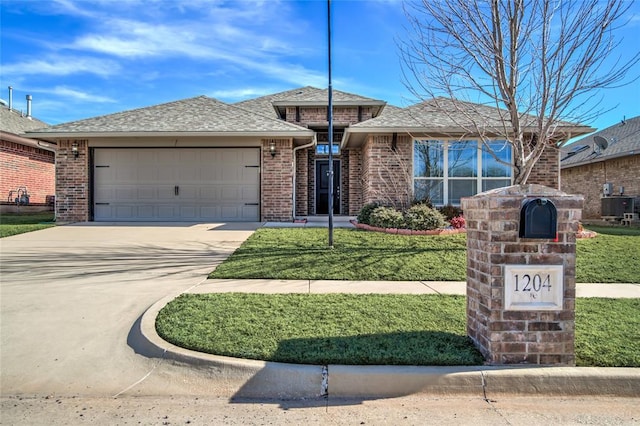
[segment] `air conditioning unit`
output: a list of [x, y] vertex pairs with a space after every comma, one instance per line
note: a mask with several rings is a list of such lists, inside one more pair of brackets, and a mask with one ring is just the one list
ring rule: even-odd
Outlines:
[[625, 213], [634, 213], [634, 198], [630, 197], [622, 196], [610, 196], [601, 198], [601, 216], [609, 218], [623, 218]]

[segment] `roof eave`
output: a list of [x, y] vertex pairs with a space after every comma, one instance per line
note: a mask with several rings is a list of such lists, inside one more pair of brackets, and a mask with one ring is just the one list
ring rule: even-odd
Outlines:
[[[311, 106], [328, 106], [328, 99], [325, 101], [299, 101], [293, 100], [275, 101], [271, 102], [274, 107], [280, 107]], [[333, 100], [332, 102], [333, 106], [378, 106], [380, 107], [386, 105], [386, 101], [372, 100], [347, 100], [339, 101]]]
[[0, 138], [7, 141], [37, 148], [53, 152], [56, 152], [56, 145], [50, 145], [39, 140], [24, 137], [7, 132], [3, 131], [0, 131]]
[[620, 152], [616, 154], [605, 156], [607, 157], [597, 157], [593, 159], [589, 160], [581, 160], [574, 163], [568, 163], [562, 164], [562, 160], [560, 167], [561, 169], [565, 169], [583, 166], [602, 162], [619, 158], [631, 156], [636, 155], [640, 155], [640, 151], [631, 150], [633, 151]]
[[148, 131], [138, 132], [28, 132], [29, 136], [37, 137], [46, 140], [69, 139], [83, 139], [113, 137], [248, 137], [265, 137], [269, 138], [280, 137], [298, 137], [296, 138], [306, 137], [311, 138], [315, 132], [309, 130], [294, 130], [290, 131], [260, 131], [250, 132], [246, 131], [236, 132], [213, 132], [209, 131], [205, 132], [152, 132]]

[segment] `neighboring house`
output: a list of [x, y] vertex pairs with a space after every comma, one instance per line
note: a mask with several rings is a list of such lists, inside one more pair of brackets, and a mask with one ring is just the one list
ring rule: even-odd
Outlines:
[[[584, 195], [585, 199], [583, 218], [588, 219], [599, 219], [603, 216], [609, 217], [613, 216], [622, 217], [622, 214], [613, 215], [607, 211], [602, 212], [602, 204], [605, 203], [605, 210], [609, 210], [609, 203], [614, 202], [628, 203], [627, 198], [636, 198], [635, 207], [636, 213], [640, 208], [640, 116], [626, 119], [612, 126], [588, 136], [562, 148], [561, 159], [561, 187], [564, 192]], [[604, 194], [605, 184], [612, 184], [606, 188], [611, 190], [609, 194]], [[622, 186], [624, 194], [619, 194]], [[602, 200], [605, 195], [608, 200]]]
[[[328, 214], [328, 143], [327, 90], [309, 86], [232, 104], [228, 104], [203, 96], [59, 125], [29, 133], [35, 137], [57, 142], [57, 213], [59, 221], [289, 221], [299, 217]], [[459, 138], [467, 134], [432, 103], [423, 103], [407, 108], [390, 107], [383, 101], [333, 90], [334, 156], [334, 214], [355, 216], [364, 204], [373, 201], [428, 197], [437, 205], [459, 203], [460, 197], [512, 183], [511, 169], [494, 160], [473, 137]], [[558, 187], [559, 151], [549, 148], [529, 182]], [[588, 127], [564, 123], [557, 138], [567, 138], [593, 131]], [[495, 147], [500, 157], [509, 161], [511, 156], [510, 146], [496, 138]], [[496, 124], [496, 109], [481, 107], [491, 118], [488, 125]]]
[[31, 117], [29, 104], [26, 117], [23, 113], [14, 110], [3, 104], [0, 108], [0, 188], [2, 192], [2, 210], [7, 211], [11, 209], [7, 206], [23, 205], [27, 203], [33, 207], [43, 207], [52, 208], [55, 191], [55, 145], [24, 136], [27, 131], [46, 127], [46, 123]]

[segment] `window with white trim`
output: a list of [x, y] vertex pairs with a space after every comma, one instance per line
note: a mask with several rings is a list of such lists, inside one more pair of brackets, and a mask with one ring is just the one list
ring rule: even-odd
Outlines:
[[488, 142], [488, 147], [479, 140], [415, 140], [413, 164], [414, 174], [414, 197], [418, 200], [430, 199], [433, 204], [439, 206], [448, 204], [459, 205], [462, 197], [471, 196], [492, 189], [511, 185], [512, 179], [512, 155], [511, 146], [507, 141], [497, 140]]

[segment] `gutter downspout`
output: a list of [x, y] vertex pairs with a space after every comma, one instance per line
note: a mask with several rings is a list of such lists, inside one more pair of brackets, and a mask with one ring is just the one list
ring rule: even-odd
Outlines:
[[315, 131], [312, 140], [309, 144], [302, 145], [294, 148], [293, 151], [293, 185], [292, 192], [293, 196], [292, 209], [292, 218], [295, 222], [296, 214], [296, 181], [297, 171], [296, 166], [297, 162], [296, 158], [296, 154], [298, 150], [311, 147], [317, 145], [317, 134]]

